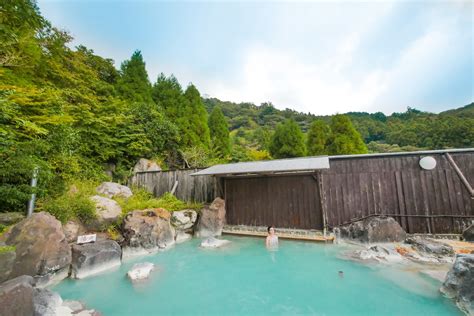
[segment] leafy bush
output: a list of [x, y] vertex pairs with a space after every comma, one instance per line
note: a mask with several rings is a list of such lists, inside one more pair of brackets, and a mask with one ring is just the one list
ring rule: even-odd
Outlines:
[[90, 196], [96, 194], [95, 189], [97, 182], [90, 180], [85, 180], [83, 181], [76, 181], [69, 186], [69, 191], [55, 198], [49, 198], [39, 201], [38, 205], [38, 209], [48, 212], [54, 216], [63, 223], [64, 223], [72, 219], [77, 219], [86, 224], [96, 218], [96, 211], [94, 201], [90, 200]]
[[142, 188], [133, 188], [133, 194], [130, 198], [126, 199], [121, 197], [115, 198], [122, 208], [124, 214], [134, 210], [139, 210], [151, 208], [163, 208], [169, 211], [175, 211], [185, 209], [200, 209], [203, 205], [199, 203], [188, 203], [180, 200], [170, 193], [166, 193], [159, 198], [155, 198], [151, 193]]

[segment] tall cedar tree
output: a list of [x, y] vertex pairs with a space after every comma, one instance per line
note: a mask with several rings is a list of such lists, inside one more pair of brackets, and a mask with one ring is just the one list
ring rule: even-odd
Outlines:
[[210, 134], [208, 124], [208, 116], [199, 92], [194, 85], [190, 84], [187, 88], [184, 94], [185, 101], [183, 111], [177, 119], [177, 124], [180, 129], [181, 135], [181, 144], [185, 147], [191, 147], [196, 146], [208, 149], [210, 144]]
[[151, 87], [143, 58], [141, 52], [137, 50], [133, 54], [130, 60], [124, 61], [121, 65], [121, 75], [117, 87], [119, 92], [125, 99], [138, 102], [152, 102], [151, 91]]
[[328, 125], [322, 120], [317, 119], [313, 121], [310, 126], [307, 136], [307, 147], [308, 155], [323, 155], [327, 154], [327, 143], [331, 134], [331, 131]]
[[231, 151], [229, 132], [228, 124], [220, 107], [216, 105], [213, 109], [209, 117], [209, 124], [208, 122], [210, 132], [212, 153], [219, 158], [224, 158], [229, 156]]
[[278, 124], [276, 128], [275, 132], [272, 138], [270, 146], [270, 152], [273, 158], [284, 158], [299, 157], [304, 156], [305, 152], [304, 138], [301, 130], [297, 123], [293, 119], [289, 119], [282, 123]]
[[177, 118], [183, 115], [185, 110], [184, 108], [186, 102], [183, 93], [182, 88], [177, 79], [172, 75], [170, 77], [166, 77], [162, 72], [158, 77], [156, 82], [153, 86], [152, 91], [152, 97], [156, 104], [159, 104], [164, 110], [168, 118], [175, 122]]
[[364, 143], [360, 134], [354, 127], [349, 117], [346, 115], [337, 114], [332, 117], [331, 122], [331, 136], [328, 143], [328, 153], [333, 155], [348, 154], [360, 154], [367, 153], [368, 149]]

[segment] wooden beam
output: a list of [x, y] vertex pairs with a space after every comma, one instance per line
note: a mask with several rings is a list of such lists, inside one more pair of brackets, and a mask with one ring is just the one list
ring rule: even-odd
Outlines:
[[473, 197], [474, 199], [474, 191], [472, 187], [462, 172], [453, 159], [451, 155], [447, 152], [444, 154], [450, 164], [456, 172], [462, 182], [470, 194], [472, 199]]

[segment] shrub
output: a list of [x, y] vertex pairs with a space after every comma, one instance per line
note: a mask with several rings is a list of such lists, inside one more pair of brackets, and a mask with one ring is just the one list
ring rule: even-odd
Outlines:
[[38, 205], [39, 205], [38, 209], [48, 212], [54, 216], [60, 221], [64, 223], [72, 219], [77, 219], [86, 224], [96, 218], [96, 211], [94, 201], [90, 200], [90, 196], [96, 194], [95, 189], [98, 183], [90, 180], [84, 180], [82, 181], [74, 181], [69, 187], [69, 191], [54, 198], [50, 198], [39, 201]]
[[81, 195], [77, 194], [71, 194], [67, 193], [58, 197], [54, 199], [49, 199], [44, 202], [41, 209], [48, 212], [54, 216], [60, 221], [64, 223], [72, 219], [79, 219], [82, 223], [87, 223], [96, 218], [96, 214], [94, 202], [90, 200], [88, 196]]
[[126, 199], [121, 197], [115, 198], [122, 208], [124, 214], [134, 210], [139, 210], [151, 208], [163, 208], [169, 211], [175, 211], [185, 209], [200, 209], [203, 205], [199, 203], [188, 203], [180, 200], [170, 193], [163, 194], [160, 198], [156, 198], [149, 192], [142, 188], [133, 188], [132, 190], [134, 194], [130, 198]]

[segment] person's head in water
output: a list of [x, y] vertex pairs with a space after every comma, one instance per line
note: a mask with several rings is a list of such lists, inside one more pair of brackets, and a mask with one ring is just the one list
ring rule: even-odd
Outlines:
[[272, 226], [268, 226], [267, 230], [269, 235], [274, 235], [275, 233], [274, 227]]

